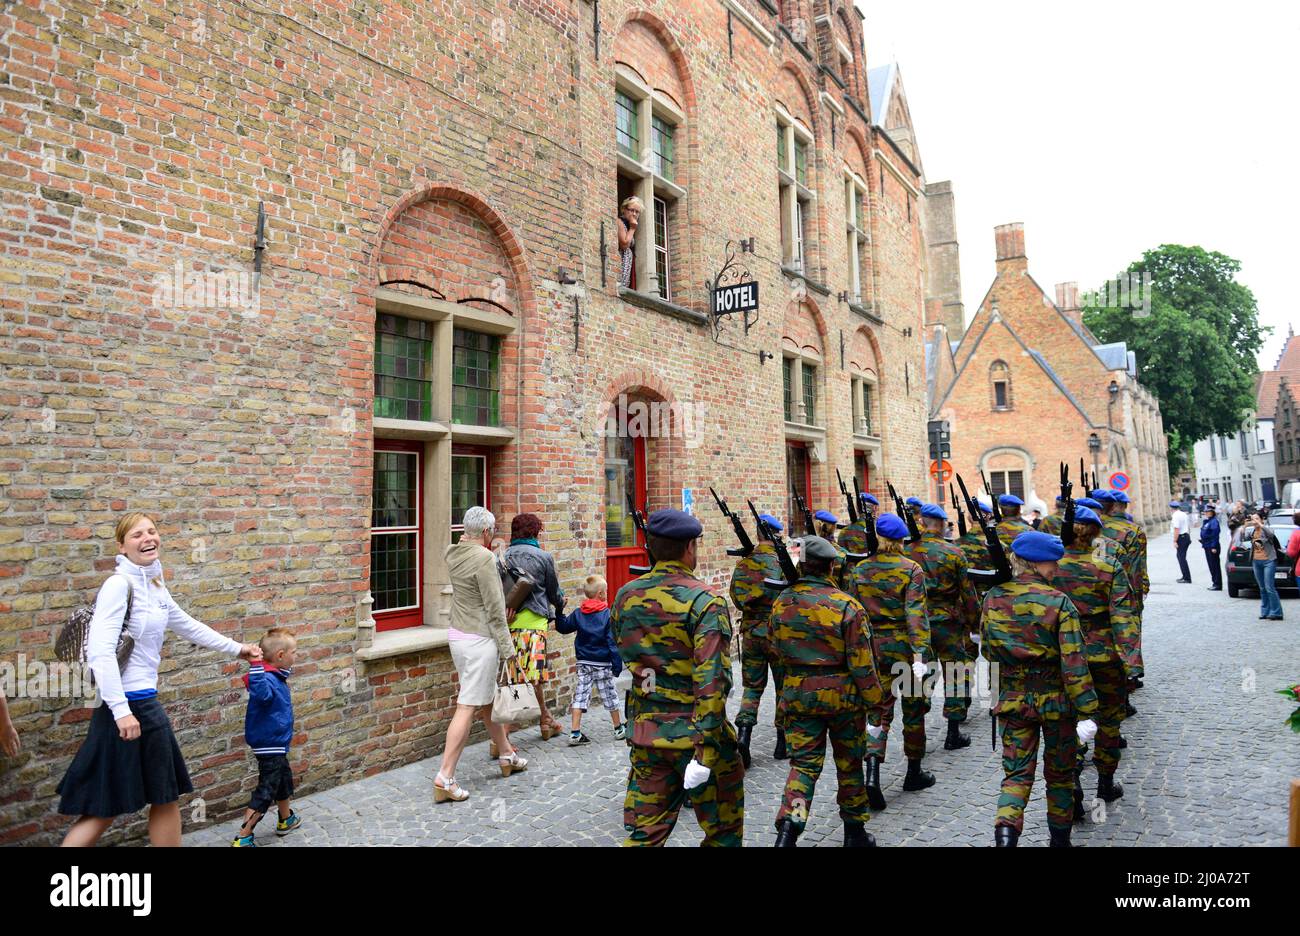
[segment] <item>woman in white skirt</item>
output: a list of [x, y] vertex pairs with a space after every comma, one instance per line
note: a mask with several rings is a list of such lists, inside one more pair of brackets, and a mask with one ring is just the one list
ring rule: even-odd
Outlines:
[[463, 801], [470, 795], [455, 781], [455, 770], [476, 714], [486, 723], [489, 734], [498, 749], [500, 768], [504, 777], [525, 769], [528, 762], [510, 745], [503, 726], [493, 723], [490, 716], [500, 660], [513, 658], [514, 648], [506, 620], [504, 597], [494, 555], [489, 547], [495, 532], [496, 519], [488, 510], [478, 506], [468, 509], [463, 517], [464, 533], [458, 542], [447, 547], [446, 558], [453, 591], [448, 639], [450, 652], [461, 684], [456, 709], [448, 727], [441, 766], [434, 780], [434, 802]]
[[[93, 846], [119, 815], [134, 813], [149, 805], [148, 835], [153, 846], [180, 846], [182, 827], [178, 797], [194, 791], [183, 758], [157, 694], [158, 669], [166, 630], [174, 630], [194, 644], [248, 660], [261, 658], [260, 647], [227, 638], [188, 615], [175, 603], [164, 584], [160, 560], [161, 540], [153, 520], [143, 513], [131, 513], [118, 520], [115, 532], [119, 552], [116, 571], [99, 589], [88, 637], [87, 658], [102, 698], [90, 721], [87, 737], [59, 785], [60, 814], [78, 816], [63, 841], [64, 846]], [[115, 650], [124, 625], [136, 643], [126, 664], [119, 668]], [[129, 621], [127, 596], [131, 596]]]

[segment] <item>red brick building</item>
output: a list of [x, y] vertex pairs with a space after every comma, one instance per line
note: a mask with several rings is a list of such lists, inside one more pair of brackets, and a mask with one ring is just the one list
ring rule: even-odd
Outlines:
[[984, 471], [995, 494], [1010, 492], [1025, 499], [1028, 508], [1050, 512], [1059, 493], [1059, 462], [1066, 461], [1077, 484], [1080, 457], [1106, 487], [1115, 473], [1127, 475], [1134, 518], [1152, 528], [1166, 517], [1169, 486], [1165, 440], [1158, 402], [1136, 379], [1136, 360], [1123, 343], [1101, 344], [1082, 322], [1076, 284], [1059, 284], [1055, 303], [1029, 274], [1023, 225], [1011, 224], [996, 228], [996, 276], [950, 361], [947, 342], [932, 342], [936, 373], [955, 372], [934, 394], [934, 416], [950, 421], [954, 469], [970, 481]]
[[[300, 633], [293, 762], [302, 790], [318, 789], [437, 753], [456, 694], [445, 629], [450, 588], [441, 556], [467, 506], [486, 503], [505, 532], [514, 513], [538, 512], [570, 595], [589, 572], [605, 572], [615, 588], [638, 558], [626, 497], [651, 510], [690, 499], [708, 527], [701, 574], [723, 582], [731, 536], [706, 490], [776, 511], [801, 486], [813, 505], [841, 509], [834, 471], [919, 492], [924, 480], [922, 177], [916, 163], [870, 119], [862, 18], [850, 4], [823, 0], [704, 0], [376, 5], [354, 10], [298, 2], [267, 8], [218, 0], [183, 12], [159, 7], [141, 15], [23, 0], [0, 11], [8, 83], [4, 92], [3, 349], [0, 360], [0, 659], [51, 659], [54, 633], [112, 567], [112, 521], [125, 509], [152, 511], [161, 524], [170, 588], [185, 609], [226, 633], [253, 641], [272, 625]], [[159, 686], [210, 819], [233, 813], [251, 788], [239, 667], [170, 639]], [[54, 813], [54, 788], [81, 740], [89, 711], [62, 698], [21, 698], [11, 702], [26, 753], [0, 766], [0, 842], [56, 840], [67, 824]], [[757, 320], [711, 319], [706, 287], [730, 254], [760, 289]], [[621, 288], [616, 210], [633, 193], [645, 202], [631, 285]], [[569, 640], [555, 638], [556, 701], [568, 702]]]

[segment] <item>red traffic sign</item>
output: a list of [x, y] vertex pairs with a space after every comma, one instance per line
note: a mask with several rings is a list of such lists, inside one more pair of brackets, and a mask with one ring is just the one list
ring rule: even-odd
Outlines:
[[940, 483], [946, 483], [953, 474], [953, 468], [949, 461], [943, 461], [932, 461], [929, 473]]
[[1130, 483], [1130, 479], [1126, 473], [1118, 470], [1110, 475], [1108, 480], [1111, 490], [1125, 491]]

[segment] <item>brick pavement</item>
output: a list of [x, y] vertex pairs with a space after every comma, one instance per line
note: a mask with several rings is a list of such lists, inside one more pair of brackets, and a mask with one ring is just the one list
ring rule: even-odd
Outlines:
[[[1126, 795], [1074, 831], [1077, 845], [1281, 845], [1285, 842], [1287, 781], [1300, 773], [1300, 747], [1283, 723], [1289, 707], [1272, 689], [1300, 680], [1300, 662], [1295, 651], [1300, 607], [1284, 599], [1285, 622], [1257, 621], [1258, 602], [1207, 592], [1204, 564], [1193, 565], [1194, 585], [1178, 585], [1173, 546], [1167, 535], [1151, 541], [1152, 588], [1145, 622], [1146, 687], [1133, 697], [1140, 714], [1125, 724], [1129, 747], [1118, 771]], [[258, 840], [277, 848], [322, 845], [615, 845], [621, 842], [626, 746], [613, 740], [604, 710], [592, 708], [583, 726], [593, 743], [574, 750], [561, 738], [542, 743], [535, 727], [519, 733], [516, 743], [531, 761], [527, 772], [503, 780], [482, 742], [466, 749], [457, 774], [472, 797], [467, 803], [433, 805], [430, 789], [437, 757], [302, 798], [296, 804], [305, 826], [293, 835], [277, 841], [265, 819]], [[959, 752], [943, 751], [940, 704], [930, 713], [926, 764], [940, 782], [919, 794], [900, 791], [905, 763], [893, 744], [881, 776], [889, 806], [867, 825], [882, 845], [990, 845], [1000, 772], [998, 756], [990, 750], [987, 708], [978, 701], [967, 727], [975, 743]], [[787, 764], [772, 761], [771, 692], [767, 693], [754, 738], [755, 761], [746, 778], [746, 846], [769, 846]], [[839, 845], [842, 829], [834, 806], [835, 780], [829, 757], [800, 846]], [[1021, 844], [1046, 845], [1047, 836], [1040, 766]], [[187, 811], [186, 845], [226, 845], [238, 824], [236, 820], [194, 830]], [[682, 847], [698, 843], [702, 836], [692, 815], [684, 814], [669, 844]], [[1089, 768], [1083, 781], [1091, 796], [1096, 774]]]

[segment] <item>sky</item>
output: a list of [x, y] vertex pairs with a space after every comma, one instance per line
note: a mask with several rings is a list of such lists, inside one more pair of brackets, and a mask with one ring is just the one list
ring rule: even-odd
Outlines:
[[1291, 322], [1300, 328], [1300, 308], [1290, 287], [1300, 195], [1293, 177], [1300, 134], [1294, 98], [1300, 84], [1300, 4], [1244, 1], [1229, 4], [1184, 0], [1094, 0], [1088, 3], [1024, 2], [856, 0], [863, 15], [869, 68], [898, 61], [927, 183], [951, 179], [955, 193], [963, 295], [968, 322], [994, 277], [994, 225], [1023, 221], [1030, 272], [1051, 296], [1056, 283], [1078, 281], [1082, 290], [1095, 288], [1150, 249], [1165, 243], [1196, 245], [1232, 256], [1243, 264], [1238, 279], [1254, 291], [1262, 324], [1273, 328], [1258, 358], [1262, 368], [1272, 369]]

